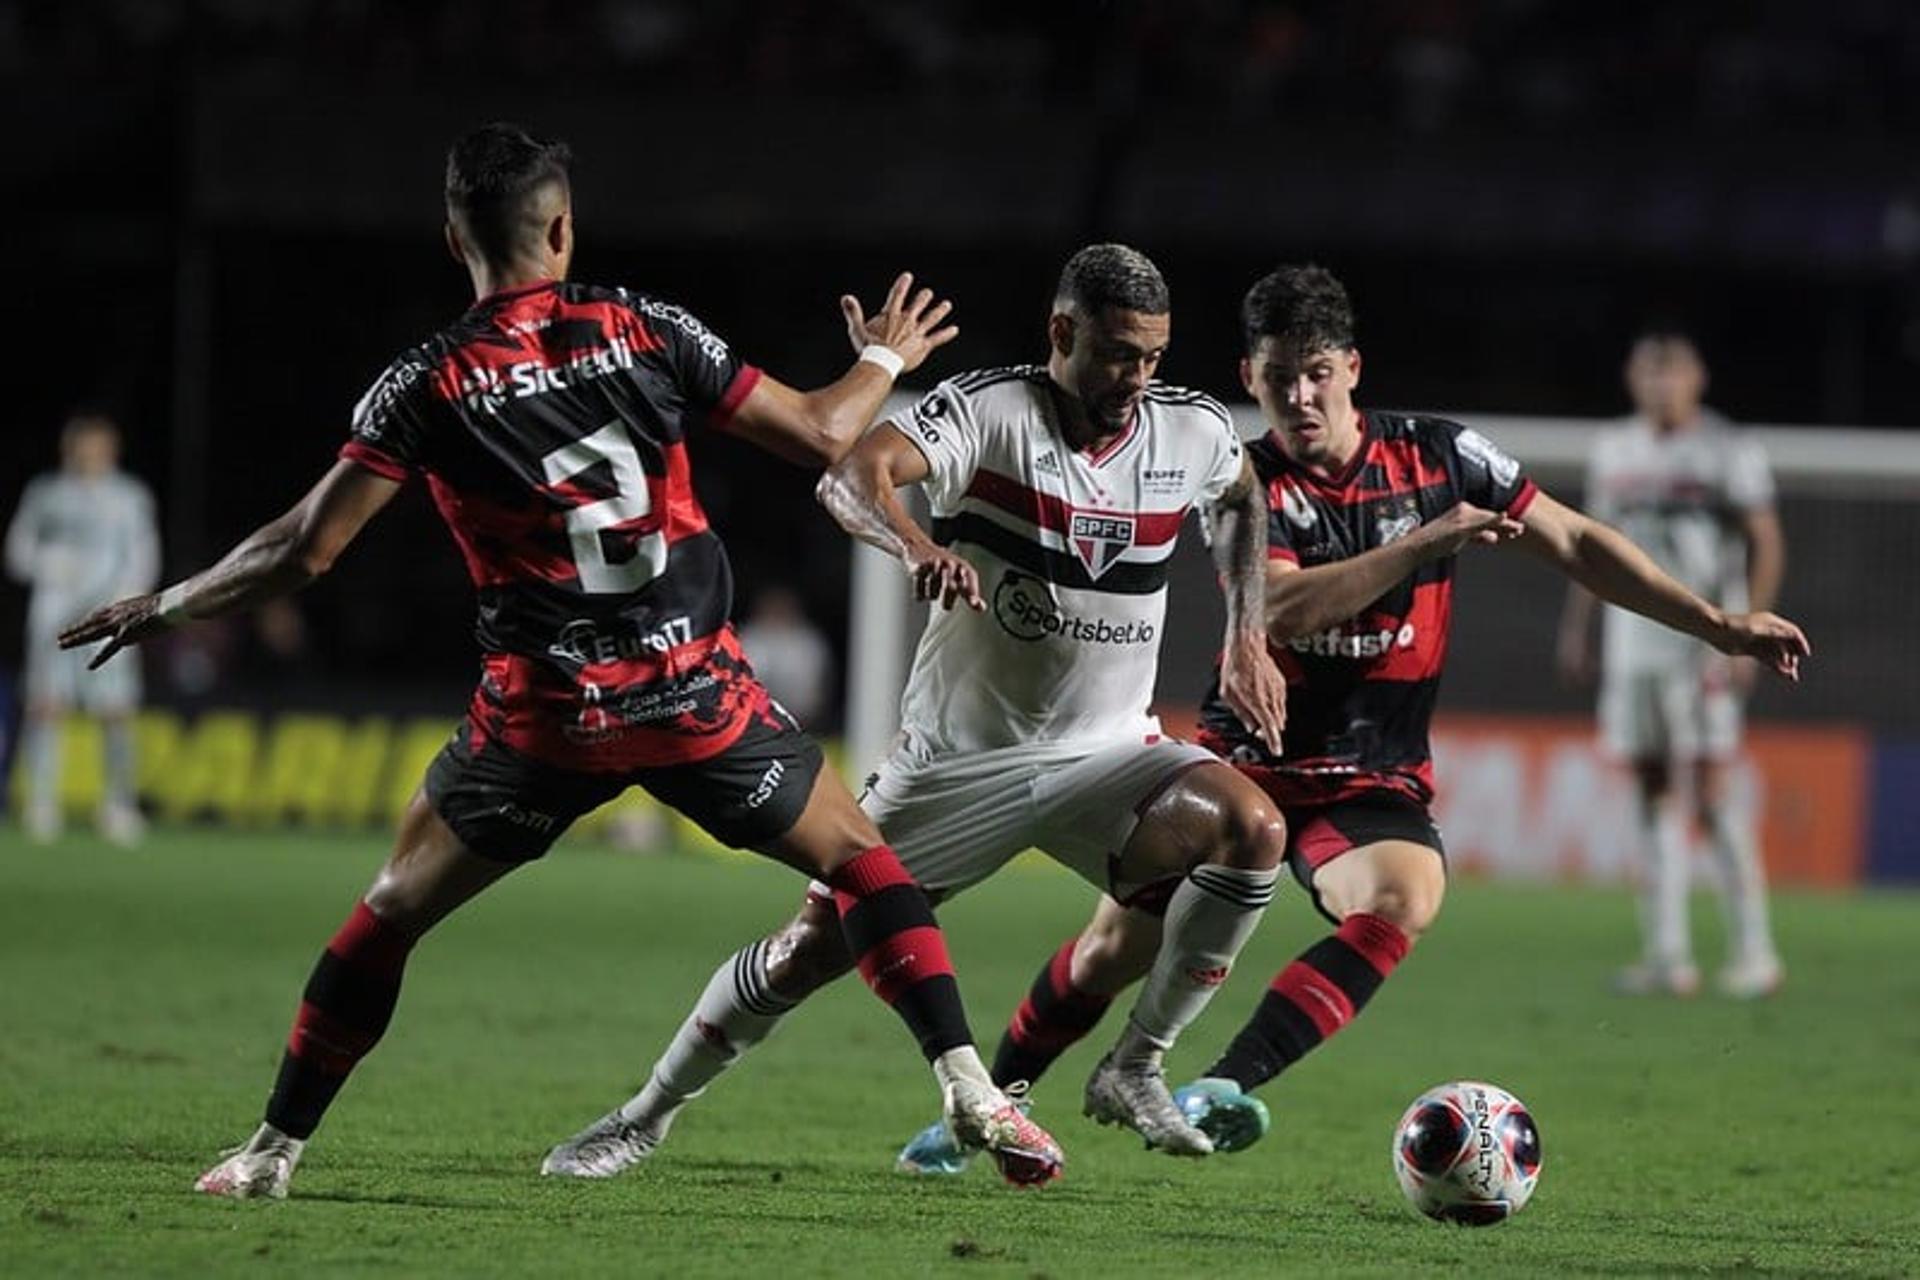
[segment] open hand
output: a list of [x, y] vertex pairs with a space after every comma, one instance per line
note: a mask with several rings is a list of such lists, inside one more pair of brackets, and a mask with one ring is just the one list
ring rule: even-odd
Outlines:
[[72, 649], [105, 639], [109, 642], [88, 662], [88, 670], [97, 669], [122, 649], [137, 644], [166, 629], [158, 610], [159, 595], [154, 592], [124, 599], [98, 608], [59, 634], [58, 643], [61, 649]]
[[871, 343], [886, 346], [902, 358], [904, 373], [919, 367], [933, 350], [957, 337], [958, 327], [940, 324], [952, 311], [952, 302], [943, 299], [936, 302], [932, 291], [924, 287], [912, 293], [913, 275], [905, 271], [895, 279], [880, 310], [868, 317], [857, 298], [850, 294], [841, 296], [840, 303], [847, 325], [849, 339], [856, 353]]

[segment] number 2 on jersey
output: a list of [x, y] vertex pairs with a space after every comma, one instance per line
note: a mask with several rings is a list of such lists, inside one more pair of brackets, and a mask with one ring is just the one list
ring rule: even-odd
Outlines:
[[636, 539], [632, 556], [620, 564], [608, 561], [602, 532], [648, 515], [652, 508], [647, 474], [624, 424], [616, 420], [585, 437], [550, 452], [541, 459], [546, 482], [554, 486], [603, 462], [610, 464], [615, 494], [568, 510], [565, 522], [582, 591], [594, 594], [624, 593], [639, 589], [665, 570], [668, 550], [664, 532], [656, 531]]

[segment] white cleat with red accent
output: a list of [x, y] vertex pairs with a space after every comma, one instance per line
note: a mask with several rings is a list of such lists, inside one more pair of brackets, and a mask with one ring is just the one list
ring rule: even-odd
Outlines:
[[201, 1193], [235, 1199], [286, 1198], [291, 1177], [304, 1149], [305, 1141], [291, 1137], [263, 1123], [248, 1142], [223, 1154], [224, 1158], [195, 1182], [195, 1189]]
[[959, 1078], [948, 1081], [943, 1090], [943, 1111], [946, 1124], [960, 1148], [989, 1152], [1006, 1182], [1021, 1186], [1038, 1186], [1060, 1177], [1065, 1158], [1057, 1142], [1019, 1107], [1017, 1099], [988, 1082]]

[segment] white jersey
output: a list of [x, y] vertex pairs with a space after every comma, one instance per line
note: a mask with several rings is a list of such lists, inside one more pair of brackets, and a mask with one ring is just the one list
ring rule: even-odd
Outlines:
[[923, 483], [933, 514], [933, 536], [977, 567], [987, 609], [933, 609], [917, 650], [901, 707], [907, 752], [927, 757], [1037, 743], [1076, 745], [1156, 734], [1159, 726], [1149, 711], [1165, 614], [1166, 582], [1179, 528], [1191, 506], [1216, 500], [1242, 472], [1242, 450], [1224, 406], [1204, 394], [1151, 383], [1129, 430], [1096, 453], [1073, 450], [1061, 429], [1063, 395], [1040, 366], [975, 371], [945, 381], [894, 423], [926, 456], [931, 472]]
[[[1772, 507], [1775, 489], [1763, 449], [1717, 415], [1708, 414], [1695, 427], [1665, 434], [1638, 418], [1600, 434], [1591, 453], [1587, 484], [1588, 512], [1622, 530], [1672, 576], [1710, 602], [1736, 612], [1748, 608], [1747, 557], [1743, 520], [1748, 513]], [[1701, 642], [1632, 613], [1609, 606], [1605, 617], [1603, 664], [1608, 678], [1703, 663], [1712, 651]]]
[[160, 570], [153, 500], [144, 483], [122, 472], [113, 471], [95, 477], [56, 472], [41, 475], [29, 483], [6, 535], [6, 557], [9, 573], [32, 587], [28, 628], [30, 642], [47, 642], [60, 630], [97, 606], [151, 589]]

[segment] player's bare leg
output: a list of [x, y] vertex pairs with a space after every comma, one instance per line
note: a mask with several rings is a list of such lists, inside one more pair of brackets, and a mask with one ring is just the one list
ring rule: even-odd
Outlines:
[[1445, 894], [1445, 866], [1437, 850], [1408, 840], [1382, 840], [1349, 850], [1318, 867], [1312, 882], [1324, 910], [1340, 922], [1336, 931], [1305, 951], [1277, 975], [1255, 1012], [1204, 1078], [1179, 1091], [1186, 1113], [1220, 1140], [1222, 1150], [1240, 1150], [1266, 1131], [1265, 1109], [1248, 1095], [1353, 1021], [1437, 916]]
[[61, 729], [66, 709], [53, 701], [35, 700], [26, 707], [20, 752], [26, 765], [28, 789], [25, 817], [25, 827], [29, 838], [38, 843], [50, 842], [60, 835], [62, 820], [59, 792], [61, 765]]
[[[1209, 1003], [1269, 904], [1286, 846], [1285, 822], [1263, 791], [1226, 764], [1205, 764], [1186, 772], [1151, 803], [1122, 852], [1115, 879], [1135, 885], [1182, 875], [1168, 902], [1156, 950], [1139, 997], [1113, 1050], [1100, 1061], [1086, 1086], [1086, 1113], [1105, 1123], [1122, 1123], [1142, 1134], [1150, 1147], [1178, 1155], [1203, 1156], [1214, 1150], [1211, 1140], [1184, 1117], [1166, 1085], [1162, 1064], [1164, 1053]], [[1106, 943], [1116, 962], [1137, 958], [1140, 948], [1127, 943], [1109, 918], [1106, 929], [1088, 941], [1088, 969], [1096, 968], [1096, 954]], [[1117, 989], [1115, 972], [1097, 983]]]
[[1689, 871], [1686, 818], [1677, 800], [1674, 771], [1665, 759], [1653, 758], [1635, 763], [1637, 845], [1640, 861], [1638, 900], [1643, 945], [1641, 960], [1618, 973], [1613, 986], [1621, 994], [1666, 994], [1688, 996], [1698, 991], [1699, 975], [1693, 959], [1689, 920]]
[[1728, 960], [1717, 981], [1722, 992], [1741, 998], [1763, 997], [1776, 991], [1785, 977], [1770, 927], [1765, 875], [1752, 816], [1737, 809], [1730, 794], [1730, 769], [1725, 761], [1701, 760], [1695, 771], [1695, 797], [1700, 828], [1706, 834], [1717, 866], [1728, 944]]
[[405, 960], [419, 938], [445, 917], [519, 864], [482, 857], [468, 849], [429, 805], [423, 793], [416, 793], [402, 820], [393, 852], [356, 908], [323, 953], [306, 986], [262, 1125], [251, 1138], [197, 1180], [198, 1191], [234, 1198], [283, 1198], [305, 1145], [354, 1066], [373, 1048], [385, 1031], [397, 1001]]
[[542, 1173], [586, 1177], [611, 1177], [647, 1157], [665, 1137], [680, 1109], [777, 1026], [780, 1019], [813, 991], [857, 967], [877, 995], [891, 1005], [915, 1033], [940, 1085], [945, 1120], [963, 1146], [991, 1151], [1007, 1180], [1028, 1185], [1057, 1177], [1063, 1162], [1058, 1145], [994, 1085], [971, 1040], [946, 952], [928, 901], [838, 778], [823, 769], [800, 821], [764, 852], [819, 879], [832, 897], [810, 892], [799, 913], [786, 927], [745, 947], [722, 963], [639, 1093], [618, 1109], [548, 1153]]

